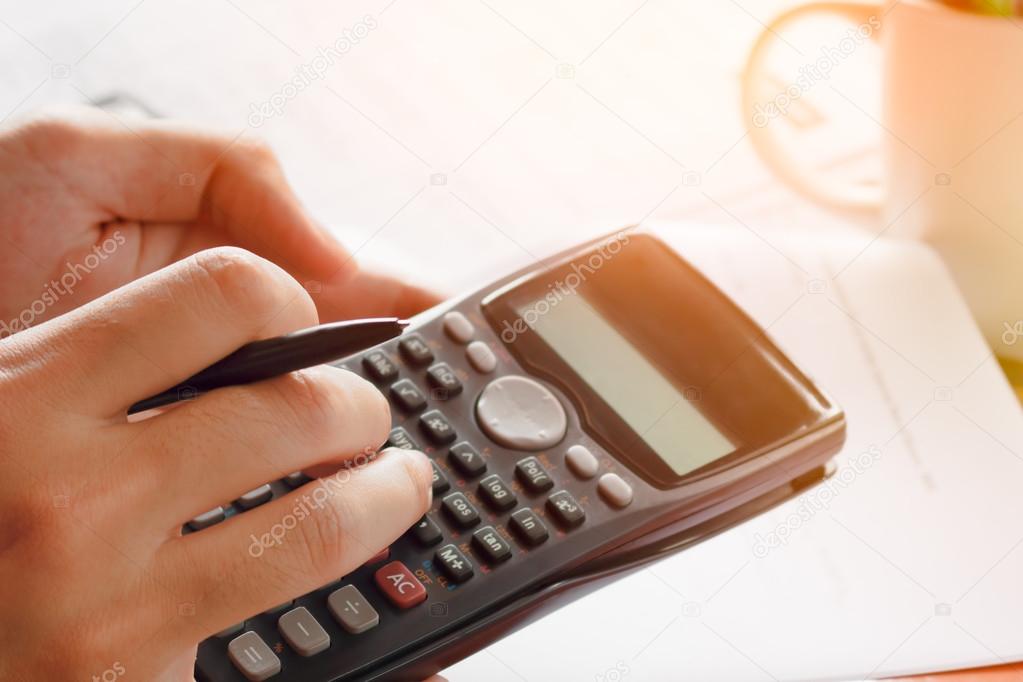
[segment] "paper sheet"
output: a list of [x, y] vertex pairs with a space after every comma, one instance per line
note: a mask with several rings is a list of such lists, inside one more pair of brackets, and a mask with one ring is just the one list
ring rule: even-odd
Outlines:
[[810, 680], [878, 677], [907, 672], [973, 666], [1023, 658], [1023, 590], [1018, 579], [1023, 573], [1023, 422], [1017, 402], [942, 265], [932, 252], [916, 244], [880, 241], [863, 250], [862, 236], [843, 239], [840, 232], [765, 241], [751, 230], [666, 223], [654, 228], [739, 302], [847, 412], [850, 433], [834, 479], [782, 507], [569, 606], [448, 670], [451, 682], [478, 680]]

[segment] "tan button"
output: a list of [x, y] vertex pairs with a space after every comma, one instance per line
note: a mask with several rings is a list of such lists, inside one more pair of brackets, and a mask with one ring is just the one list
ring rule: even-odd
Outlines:
[[486, 343], [479, 341], [474, 341], [466, 348], [466, 355], [471, 365], [480, 373], [490, 373], [497, 367], [497, 359], [494, 353]]
[[633, 499], [633, 490], [629, 484], [624, 481], [621, 477], [613, 473], [606, 473], [598, 480], [598, 491], [608, 504], [617, 508], [623, 508], [629, 505]]
[[581, 445], [572, 445], [566, 452], [566, 461], [570, 469], [579, 477], [583, 479], [589, 479], [596, 475], [599, 469], [599, 464], [597, 459], [588, 448]]
[[445, 314], [443, 318], [443, 327], [446, 334], [453, 340], [459, 343], [468, 343], [474, 335], [475, 329], [473, 325], [462, 313], [456, 311], [452, 311]]

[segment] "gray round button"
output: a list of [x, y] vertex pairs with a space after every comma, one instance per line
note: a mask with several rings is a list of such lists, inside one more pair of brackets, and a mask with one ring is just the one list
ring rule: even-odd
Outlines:
[[507, 375], [494, 380], [483, 389], [476, 404], [476, 414], [479, 424], [486, 435], [498, 444], [512, 449], [532, 451], [548, 448], [560, 442], [566, 433], [567, 419], [563, 406], [551, 391], [533, 379], [516, 375]]

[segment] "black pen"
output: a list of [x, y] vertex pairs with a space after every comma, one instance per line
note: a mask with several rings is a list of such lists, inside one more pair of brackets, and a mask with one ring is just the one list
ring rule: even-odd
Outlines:
[[409, 322], [392, 317], [367, 319], [329, 323], [290, 333], [282, 336], [249, 343], [177, 385], [162, 392], [133, 404], [127, 411], [131, 414], [167, 405], [216, 388], [250, 383], [274, 377], [293, 371], [333, 361], [400, 335]]

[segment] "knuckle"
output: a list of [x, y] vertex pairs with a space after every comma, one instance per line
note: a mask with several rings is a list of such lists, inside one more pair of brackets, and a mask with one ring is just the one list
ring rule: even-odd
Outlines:
[[73, 145], [82, 139], [84, 133], [81, 125], [64, 112], [56, 111], [46, 111], [35, 115], [24, 123], [20, 130], [20, 134], [27, 140], [37, 140], [45, 141], [48, 145], [66, 150], [68, 146]]
[[275, 168], [279, 168], [279, 162], [277, 156], [269, 145], [263, 140], [254, 139], [241, 141], [232, 148], [232, 160], [238, 163], [250, 164], [255, 163], [264, 166], [269, 166]]
[[275, 277], [269, 264], [261, 258], [245, 250], [234, 247], [220, 247], [200, 252], [192, 257], [190, 274], [200, 296], [206, 297], [212, 293], [217, 296], [221, 307], [236, 316], [247, 317], [255, 316], [262, 317], [276, 313], [283, 302], [280, 277]]
[[302, 370], [284, 376], [275, 384], [279, 389], [279, 394], [299, 432], [304, 436], [316, 441], [328, 440], [339, 427], [338, 415], [344, 408], [342, 397], [333, 382], [326, 379], [321, 372], [314, 370]]
[[292, 373], [282, 383], [285, 393], [285, 401], [289, 406], [299, 428], [318, 439], [329, 440], [344, 432], [353, 441], [361, 447], [375, 448], [386, 439], [390, 426], [390, 408], [387, 399], [372, 384], [353, 373], [326, 366], [307, 369]]

